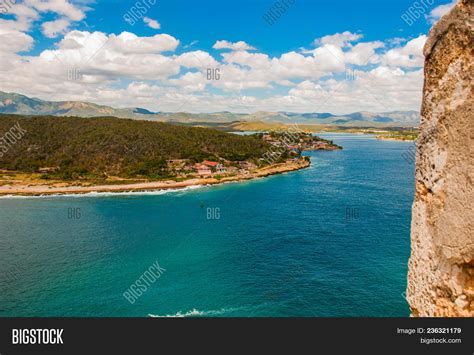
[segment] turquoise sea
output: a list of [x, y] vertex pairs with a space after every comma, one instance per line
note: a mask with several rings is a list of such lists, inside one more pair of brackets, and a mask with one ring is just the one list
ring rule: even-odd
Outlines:
[[[409, 316], [405, 297], [411, 206], [414, 190], [414, 166], [403, 159], [402, 154], [412, 143], [377, 140], [370, 136], [335, 134], [323, 134], [345, 148], [341, 151], [308, 153], [313, 163], [309, 169], [252, 181], [177, 191], [130, 194], [40, 197], [32, 198], [0, 198], [0, 316], [216, 316]], [[123, 293], [156, 261], [166, 271], [132, 304], [123, 297]]]

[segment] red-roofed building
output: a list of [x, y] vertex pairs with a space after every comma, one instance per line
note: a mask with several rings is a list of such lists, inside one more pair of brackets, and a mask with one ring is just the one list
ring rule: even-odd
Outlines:
[[199, 175], [202, 176], [207, 176], [212, 174], [212, 173], [211, 169], [207, 166], [203, 164], [195, 164], [194, 167], [195, 172]]
[[215, 172], [220, 173], [224, 173], [226, 172], [226, 168], [225, 167], [222, 163], [205, 160], [205, 161], [202, 162], [202, 166], [203, 165], [210, 168]]
[[201, 163], [203, 164], [210, 167], [216, 167], [220, 164], [218, 162], [208, 161], [206, 160]]

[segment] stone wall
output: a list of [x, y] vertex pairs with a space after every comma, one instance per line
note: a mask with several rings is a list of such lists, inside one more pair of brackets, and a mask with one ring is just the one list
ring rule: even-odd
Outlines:
[[412, 247], [409, 265], [407, 297], [413, 316], [474, 316], [474, 194], [473, 190], [474, 170], [474, 106], [473, 76], [474, 72], [473, 9], [474, 0], [460, 0], [450, 13], [444, 16], [432, 29], [424, 49], [425, 59], [425, 75], [420, 136], [417, 143], [416, 180], [416, 194], [412, 212], [411, 241]]

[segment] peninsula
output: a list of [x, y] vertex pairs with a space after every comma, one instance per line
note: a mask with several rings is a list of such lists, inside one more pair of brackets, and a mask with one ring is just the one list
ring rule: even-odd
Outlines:
[[[264, 177], [305, 168], [311, 164], [309, 158], [301, 155], [304, 150], [336, 150], [341, 148], [330, 141], [302, 132], [271, 132], [248, 135], [237, 135], [208, 128], [188, 127], [168, 123], [132, 120], [109, 117], [89, 118], [67, 117], [2, 115], [0, 122], [0, 132], [6, 148], [0, 159], [0, 195], [40, 195], [103, 192], [123, 192], [181, 188], [199, 185], [209, 185]], [[17, 127], [22, 134], [15, 137], [12, 127]]]

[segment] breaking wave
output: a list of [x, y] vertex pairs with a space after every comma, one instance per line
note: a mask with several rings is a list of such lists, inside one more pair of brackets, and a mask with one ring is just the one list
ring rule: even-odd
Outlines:
[[156, 318], [173, 318], [196, 317], [202, 317], [217, 316], [234, 311], [236, 309], [223, 309], [217, 310], [201, 311], [194, 308], [192, 310], [185, 312], [180, 311], [174, 314], [168, 315], [160, 315], [148, 314], [149, 317]]

